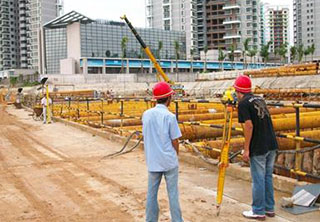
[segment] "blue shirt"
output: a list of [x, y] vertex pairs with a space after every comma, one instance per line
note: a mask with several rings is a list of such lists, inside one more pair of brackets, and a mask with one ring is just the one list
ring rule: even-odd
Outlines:
[[170, 170], [178, 166], [178, 160], [176, 151], [172, 145], [172, 141], [182, 136], [178, 123], [174, 114], [171, 113], [166, 106], [158, 103], [155, 107], [148, 110], [144, 112], [142, 119], [143, 127], [144, 145], [146, 161], [149, 172], [162, 172]]

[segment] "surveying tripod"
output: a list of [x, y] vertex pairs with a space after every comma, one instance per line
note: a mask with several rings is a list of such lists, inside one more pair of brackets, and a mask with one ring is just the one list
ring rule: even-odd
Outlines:
[[232, 89], [228, 89], [224, 94], [223, 98], [222, 99], [222, 103], [225, 105], [224, 118], [223, 136], [222, 141], [223, 141], [221, 151], [220, 159], [218, 167], [219, 167], [218, 183], [217, 188], [216, 204], [217, 210], [217, 216], [219, 216], [220, 212], [220, 207], [222, 202], [224, 186], [226, 170], [229, 164], [229, 152], [230, 142], [232, 130], [232, 126], [233, 112], [236, 101], [234, 94], [234, 90]]

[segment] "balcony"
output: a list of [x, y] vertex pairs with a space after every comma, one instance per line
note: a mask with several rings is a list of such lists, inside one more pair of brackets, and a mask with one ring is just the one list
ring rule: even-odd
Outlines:
[[236, 18], [230, 18], [226, 19], [223, 21], [223, 25], [234, 24], [241, 24], [241, 21], [239, 17], [234, 17]]
[[9, 3], [4, 1], [3, 1], [0, 6], [5, 7], [9, 7]]
[[240, 39], [241, 37], [242, 36], [236, 33], [228, 33], [222, 38], [226, 40], [229, 39]]
[[242, 8], [238, 5], [234, 4], [228, 4], [224, 5], [222, 9], [225, 10], [238, 9]]
[[152, 0], [147, 0], [146, 2], [146, 6], [151, 6], [152, 4]]

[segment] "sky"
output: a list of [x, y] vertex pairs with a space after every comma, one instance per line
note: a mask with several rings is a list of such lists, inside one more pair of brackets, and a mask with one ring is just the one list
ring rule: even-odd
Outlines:
[[[67, 13], [74, 10], [92, 19], [104, 19], [109, 20], [120, 21], [120, 16], [126, 14], [128, 18], [135, 27], [145, 27], [145, 0], [64, 0], [64, 12]], [[278, 4], [285, 5], [289, 5], [291, 9], [291, 15], [293, 18], [292, 11], [292, 4], [293, 0], [262, 0], [263, 2], [267, 2], [274, 5]], [[290, 27], [293, 27], [292, 23]]]
[[104, 19], [109, 20], [120, 21], [120, 15], [121, 17], [124, 13], [135, 27], [145, 27], [145, 0], [64, 0], [64, 12], [67, 13], [74, 10], [92, 19]]

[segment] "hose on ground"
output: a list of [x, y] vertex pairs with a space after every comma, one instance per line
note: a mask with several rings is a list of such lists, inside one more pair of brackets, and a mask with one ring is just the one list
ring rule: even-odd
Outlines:
[[204, 156], [199, 150], [199, 149], [187, 140], [182, 141], [182, 144], [186, 144], [190, 146], [197, 155], [198, 156], [205, 162], [212, 165], [217, 166], [219, 163], [219, 161], [217, 160], [210, 159]]
[[118, 151], [114, 153], [110, 154], [107, 155], [101, 158], [101, 160], [105, 159], [110, 157], [110, 158], [114, 157], [131, 152], [138, 147], [141, 142], [143, 138], [142, 135], [139, 139], [135, 145], [128, 149], [129, 150], [124, 151], [127, 147], [127, 146], [132, 138], [136, 135], [139, 136], [141, 132], [139, 131], [134, 131], [127, 139], [123, 147]]

